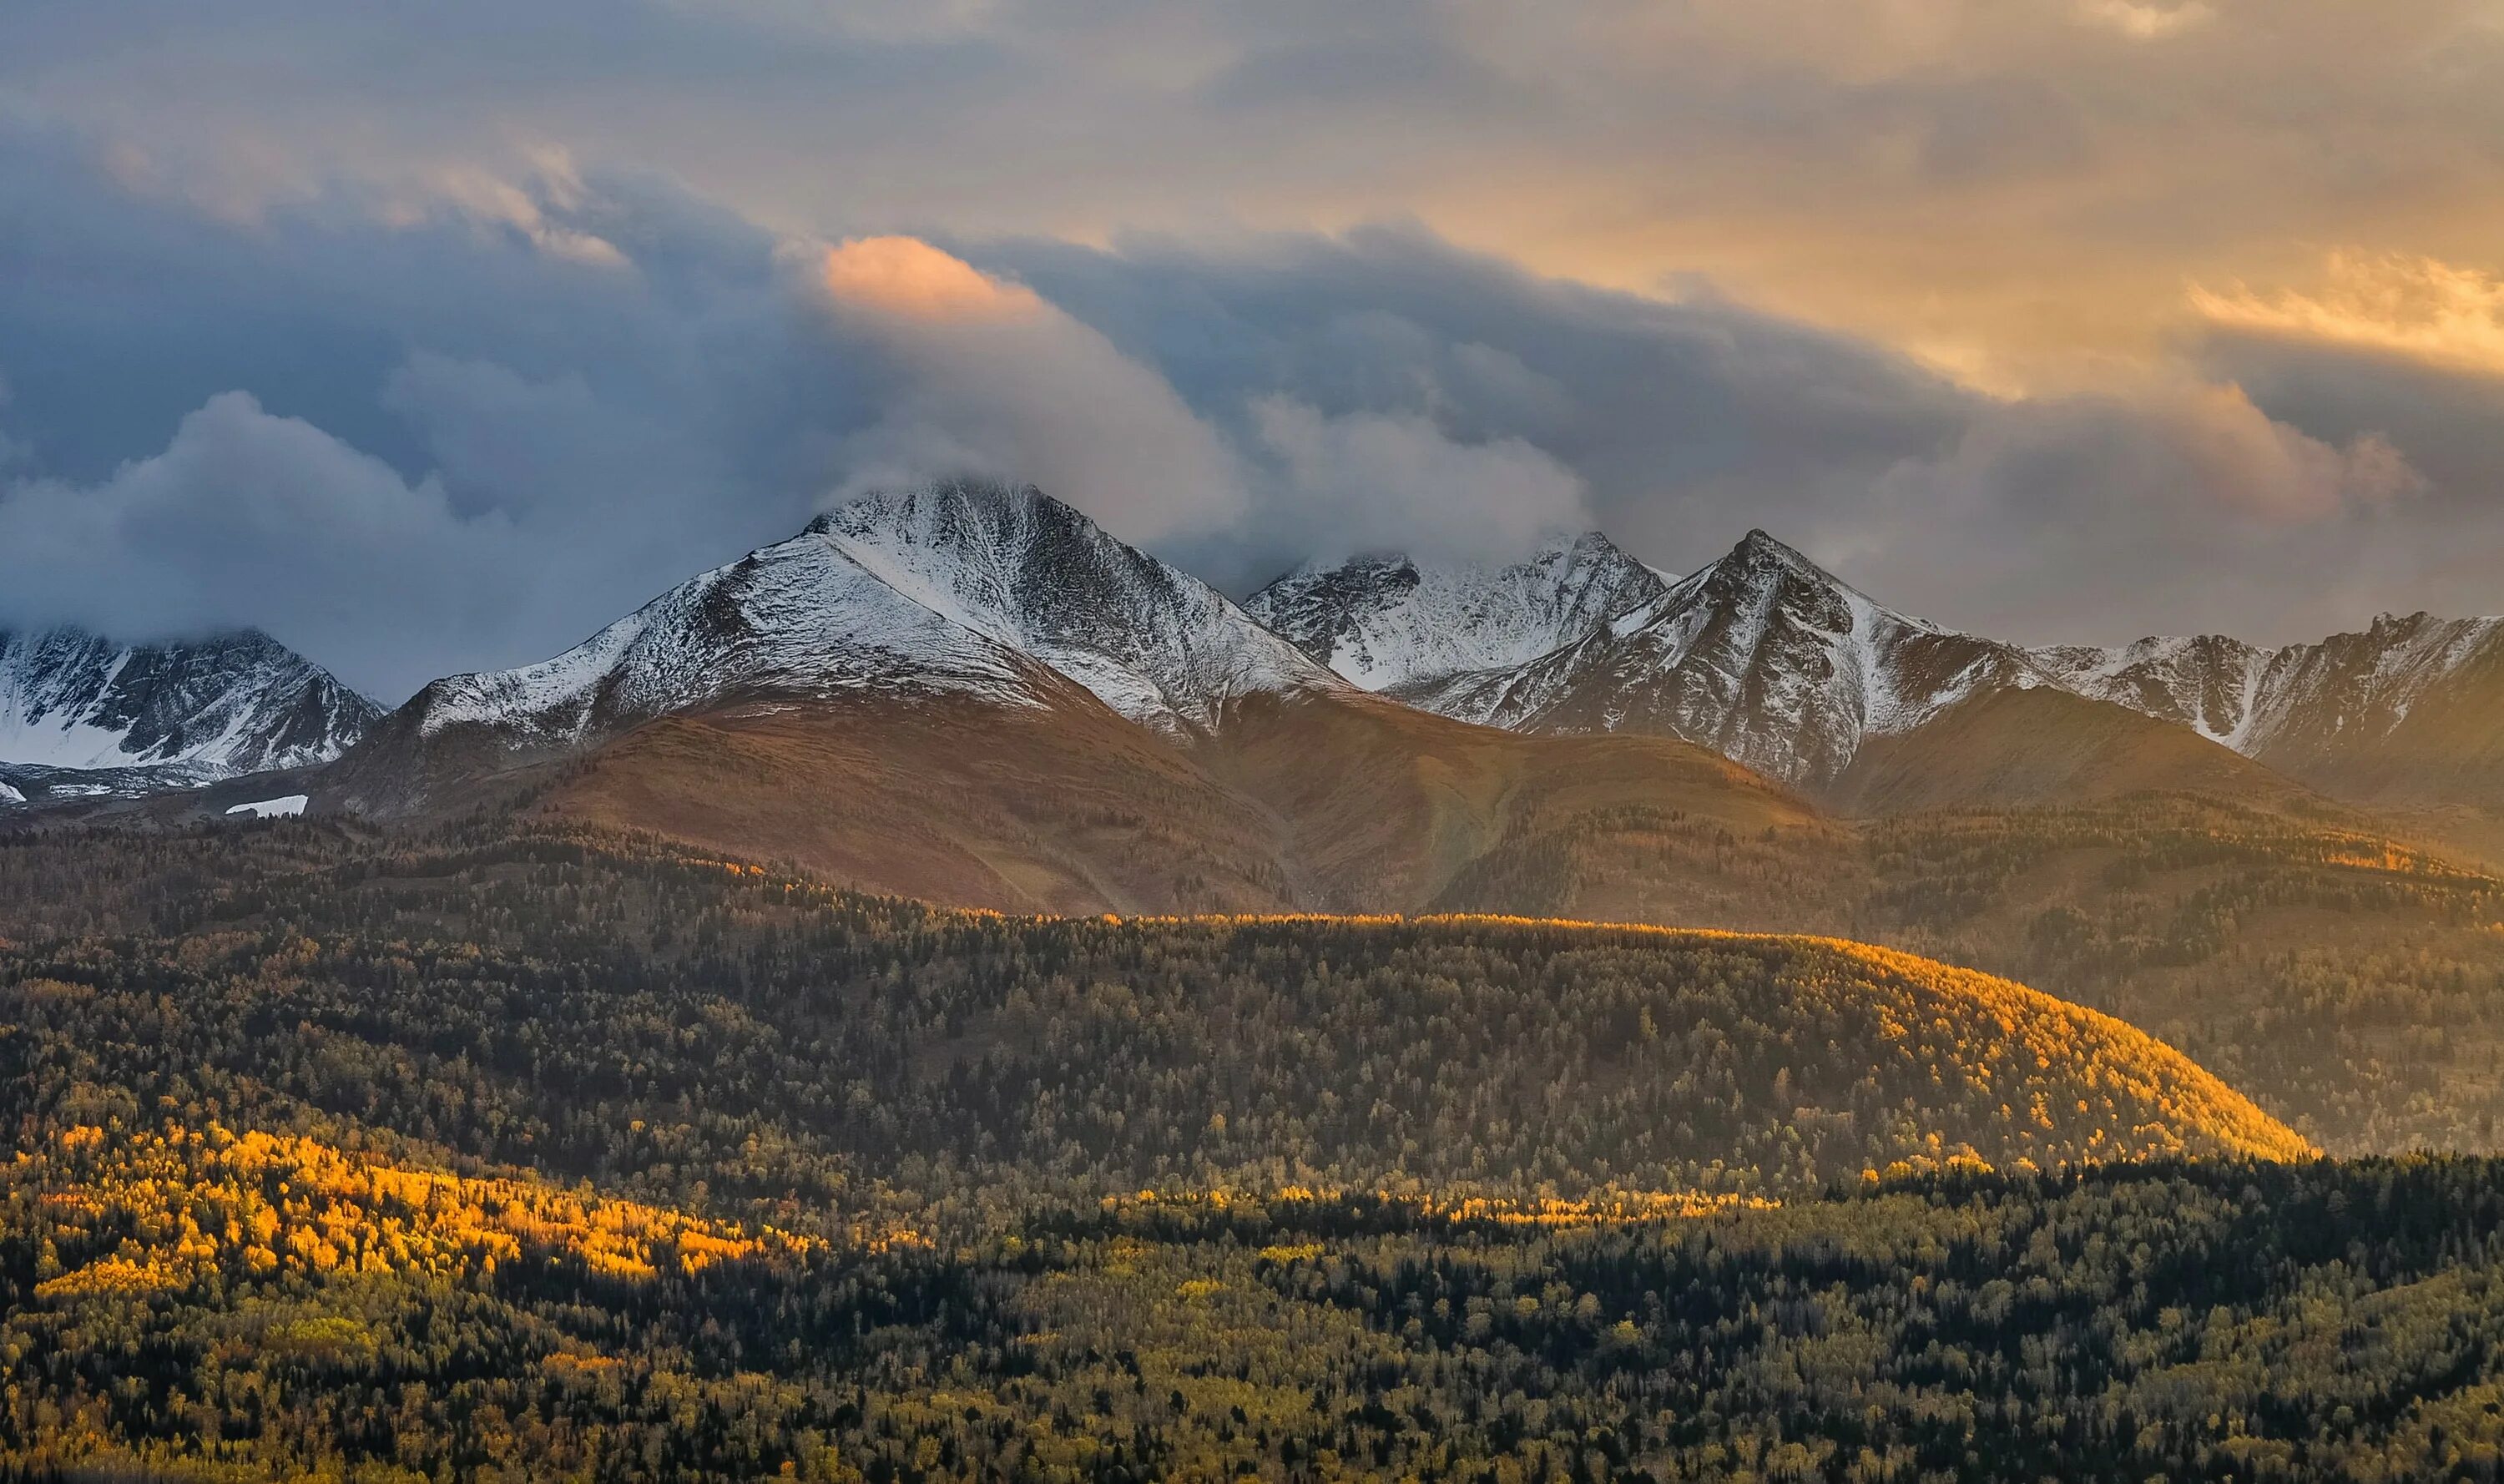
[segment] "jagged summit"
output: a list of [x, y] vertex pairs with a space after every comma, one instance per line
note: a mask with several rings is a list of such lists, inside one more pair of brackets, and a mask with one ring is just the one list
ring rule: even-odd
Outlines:
[[1568, 732], [1647, 731], [1678, 736], [1793, 783], [1823, 784], [1841, 775], [1867, 737], [1908, 731], [1963, 698], [1997, 684], [2036, 684], [2040, 677], [2020, 650], [1949, 631], [1880, 605], [1759, 529], [1752, 531], [1725, 555], [1565, 647], [1521, 666], [1478, 672], [1405, 693], [1403, 698], [1449, 715], [1514, 729]]
[[2442, 619], [2421, 611], [2409, 615], [2382, 614], [2363, 631], [2268, 649], [2220, 636], [2147, 638], [2123, 646], [2057, 646], [2034, 651], [2034, 659], [2067, 688], [2185, 725], [2266, 764], [2338, 791], [2397, 801], [2504, 798], [2504, 617]]
[[873, 494], [818, 516], [799, 535], [690, 580], [568, 652], [535, 667], [437, 680], [410, 704], [421, 736], [464, 727], [488, 729], [525, 746], [571, 745], [665, 713], [738, 700], [872, 692], [970, 695], [1008, 706], [1048, 706], [1061, 683], [1075, 682], [1125, 717], [1174, 735], [1213, 730], [1235, 701], [1256, 694], [1343, 689], [1345, 684], [1261, 627], [1212, 588], [1115, 539], [1075, 509], [1030, 487], [955, 479], [914, 489]]
[[37, 632], [0, 631], [0, 765], [14, 793], [38, 797], [133, 793], [207, 782], [247, 773], [306, 766], [335, 757], [380, 716], [380, 708], [292, 650], [254, 629], [185, 640], [129, 645], [72, 626]]
[[1774, 563], [1831, 584], [1837, 580], [1795, 548], [1777, 538], [1761, 528], [1750, 528], [1732, 549], [1728, 556], [1748, 561]]
[[1075, 509], [1034, 488], [957, 480], [923, 489], [870, 496], [819, 517], [811, 527], [852, 561], [925, 607], [1038, 660], [1082, 684], [1126, 717], [1170, 731], [1211, 729], [1232, 702], [1252, 694], [1337, 688], [1339, 683], [1208, 585], [1117, 539]]
[[1608, 619], [1665, 592], [1666, 580], [1597, 532], [1554, 535], [1518, 562], [1424, 562], [1405, 554], [1374, 554], [1337, 563], [1308, 563], [1269, 585], [1245, 604], [1250, 613], [1304, 651], [1361, 687], [1397, 694], [1465, 673], [1520, 665], [1585, 638]]

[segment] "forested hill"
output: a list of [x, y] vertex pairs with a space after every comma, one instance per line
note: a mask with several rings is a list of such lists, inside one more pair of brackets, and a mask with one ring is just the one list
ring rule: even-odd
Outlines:
[[2303, 1143], [2190, 1062], [2118, 1022], [1991, 978], [1846, 943], [1487, 918], [1026, 919], [939, 911], [609, 837], [443, 837], [421, 847], [289, 821], [240, 831], [0, 846], [0, 888], [17, 907], [0, 952], [0, 1115], [16, 1148], [0, 1169], [0, 1478], [806, 1478], [852, 1484], [966, 1479], [1990, 1479], [2491, 1475], [2504, 1182], [2487, 1162], [2349, 1166], [2301, 1158]]
[[310, 859], [313, 826], [261, 832], [269, 851], [163, 893], [156, 933], [24, 940], [0, 960], [6, 1115], [28, 1128], [183, 1119], [441, 1151], [666, 1200], [855, 1205], [871, 1191], [940, 1205], [999, 1195], [1301, 1186], [1427, 1191], [1780, 1191], [1964, 1159], [2015, 1168], [2177, 1154], [2300, 1155], [2304, 1143], [2187, 1059], [2117, 1021], [1989, 977], [1843, 943], [1489, 919], [1015, 919], [851, 896], [748, 867], [551, 838]]

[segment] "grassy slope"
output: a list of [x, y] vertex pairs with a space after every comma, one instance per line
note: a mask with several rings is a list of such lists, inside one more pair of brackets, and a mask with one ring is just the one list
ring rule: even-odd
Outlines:
[[2076, 805], [2147, 791], [2196, 792], [2259, 804], [2290, 803], [2303, 793], [2300, 785], [2191, 731], [2122, 707], [2046, 688], [1997, 691], [1961, 704], [1910, 734], [1871, 740], [1827, 793], [1827, 803], [1843, 813], [1871, 816], [1945, 808]]
[[2390, 731], [2359, 748], [2334, 731], [2293, 734], [2265, 753], [2262, 760], [2333, 796], [2386, 807], [2461, 807], [2491, 811], [2504, 810], [2504, 654], [2490, 654], [2463, 669], [2413, 705]]
[[1294, 902], [1273, 821], [1255, 805], [1215, 784], [1183, 755], [1091, 701], [1045, 710], [1010, 709], [963, 702], [870, 703], [666, 718], [630, 734], [573, 770], [547, 793], [545, 811], [597, 825], [643, 829], [747, 858], [796, 861], [835, 883], [983, 909], [1058, 913], [1275, 910]]
[[[539, 805], [546, 812], [606, 827], [643, 829], [747, 858], [794, 861], [836, 882], [962, 906], [1058, 913], [1287, 910], [1417, 911], [1434, 904], [1472, 864], [1502, 844], [1517, 848], [1597, 811], [1635, 811], [1740, 832], [1815, 827], [1814, 810], [1783, 789], [1698, 747], [1658, 738], [1530, 738], [1469, 726], [1375, 700], [1251, 700], [1217, 737], [1177, 747], [1084, 700], [1047, 709], [1005, 709], [965, 702], [834, 702], [671, 718], [637, 730], [565, 770]], [[1675, 901], [1683, 916], [1722, 920], [1711, 890]]]
[[[1210, 773], [1282, 820], [1287, 851], [1309, 885], [1308, 905], [1335, 911], [1413, 912], [1438, 904], [1490, 852], [1522, 849], [1593, 816], [1633, 814], [1737, 833], [1823, 828], [1814, 809], [1781, 786], [1704, 749], [1672, 740], [1635, 737], [1554, 738], [1526, 736], [1472, 726], [1369, 698], [1350, 703], [1252, 702], [1219, 737], [1196, 746], [1193, 756]], [[1681, 902], [1683, 920], [1722, 921], [1726, 899], [1712, 881], [1689, 880], [1664, 883], [1697, 892]]]

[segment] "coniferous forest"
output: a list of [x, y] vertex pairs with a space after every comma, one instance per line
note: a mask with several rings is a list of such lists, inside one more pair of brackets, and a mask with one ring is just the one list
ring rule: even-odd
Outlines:
[[287, 822], [239, 831], [20, 838], [0, 848], [19, 924], [0, 952], [0, 1115], [8, 1120], [0, 1440], [17, 1477], [1512, 1479], [2492, 1478], [2503, 1434], [2504, 1168], [2473, 1157], [2334, 1159], [2192, 1062], [2126, 1024], [2002, 981], [1856, 944], [1487, 918], [1016, 919], [843, 893], [787, 873], [587, 832], [457, 826], [421, 839]]

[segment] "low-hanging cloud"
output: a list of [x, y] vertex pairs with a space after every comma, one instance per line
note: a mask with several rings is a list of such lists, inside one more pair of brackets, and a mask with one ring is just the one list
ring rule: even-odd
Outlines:
[[[1954, 623], [2028, 638], [2114, 638], [2195, 626], [2284, 638], [2356, 623], [2380, 606], [2491, 607], [2500, 521], [2479, 470], [2495, 467], [2495, 381], [2414, 360], [2407, 396], [2373, 401], [2391, 357], [2323, 340], [2217, 325], [2195, 376], [2134, 395], [1988, 397], [1879, 345], [1733, 302], [1701, 282], [1645, 296], [1544, 278], [1410, 224], [1214, 240], [1130, 238], [1104, 249], [1046, 238], [811, 237], [775, 231], [666, 183], [565, 168], [512, 178], [529, 210], [474, 190], [417, 209], [345, 190], [239, 224], [121, 179], [76, 139], [0, 131], [0, 365], [15, 389], [0, 418], [0, 622], [78, 621], [130, 633], [257, 623], [388, 701], [440, 673], [529, 661], [563, 647], [695, 570], [788, 534], [847, 491], [966, 470], [1032, 480], [1238, 593], [1306, 556], [1384, 546], [1499, 556], [1556, 524], [1597, 524], [1659, 566], [1690, 569], [1758, 525], [1799, 543], [1892, 603]], [[575, 233], [610, 252], [563, 250]]]
[[[2393, 538], [2430, 544], [2438, 534], [2412, 521], [2409, 504], [2425, 490], [2424, 478], [2389, 441], [2368, 433], [2337, 446], [2270, 417], [2233, 385], [2189, 385], [2133, 397], [2086, 396], [1998, 404], [1981, 411], [1950, 451], [1892, 468], [1858, 506], [1835, 510], [1814, 538], [1861, 581], [1900, 604], [1947, 616], [1991, 615], [1993, 632], [2030, 641], [2121, 638], [2130, 630], [2248, 633], [2269, 638], [2340, 626], [2339, 603], [2354, 601], [2355, 552]], [[2290, 589], [2292, 572], [2305, 572], [2306, 590]]]
[[1305, 535], [1309, 555], [1328, 558], [1380, 550], [1403, 550], [1426, 558], [1501, 558], [1520, 555], [1543, 534], [1585, 529], [1591, 521], [1580, 476], [1526, 440], [1511, 436], [1474, 445], [1456, 442], [1422, 415], [1360, 412], [1332, 416], [1283, 395], [1255, 401], [1251, 416], [1263, 451], [1278, 462], [1279, 475], [1271, 514]]
[[973, 472], [1071, 493], [1115, 534], [1143, 542], [1231, 527], [1245, 510], [1245, 476], [1229, 445], [1157, 373], [1122, 354], [1109, 340], [1020, 285], [1003, 282], [917, 238], [891, 236], [844, 242], [824, 254], [821, 279], [836, 318], [890, 365], [895, 376], [877, 421], [849, 437], [842, 457], [851, 469], [838, 494], [927, 478], [936, 472]]
[[[2392, 607], [2487, 612], [2503, 602], [2490, 577], [2504, 545], [2504, 507], [2487, 498], [2478, 451], [2504, 449], [2504, 392], [2482, 394], [2488, 381], [2421, 365], [2406, 394], [2373, 404], [2366, 360], [2314, 357], [2306, 373], [2243, 341], [2237, 369], [2213, 347], [2208, 368], [2124, 391], [1994, 398], [1964, 390], [1885, 350], [1697, 293], [1670, 302], [1545, 282], [1405, 227], [1328, 238], [1267, 239], [1218, 254], [1150, 239], [1109, 253], [1043, 241], [996, 245], [976, 258], [1000, 262], [1163, 369], [1199, 405], [1278, 397], [1326, 417], [1378, 417], [1430, 425], [1469, 445], [1517, 440], [1569, 472], [1592, 520], [1660, 566], [1685, 569], [1718, 555], [1752, 525], [1776, 531], [1896, 604], [1956, 624], [2033, 640], [2131, 638], [2147, 632], [2222, 629], [2265, 640], [2319, 636]], [[1256, 537], [1201, 559], [1213, 571], [1260, 547]], [[1317, 520], [1294, 533], [1306, 543], [1333, 532]]]
[[508, 599], [531, 571], [502, 520], [491, 514], [462, 518], [436, 480], [407, 481], [393, 468], [299, 420], [270, 415], [247, 394], [229, 391], [185, 418], [162, 452], [131, 462], [91, 487], [44, 478], [20, 483], [0, 503], [0, 584], [16, 609], [110, 633], [145, 637], [253, 623], [287, 640], [318, 649], [326, 636], [350, 632], [374, 646], [358, 657], [374, 670], [413, 673], [438, 662], [446, 647], [509, 619]]

